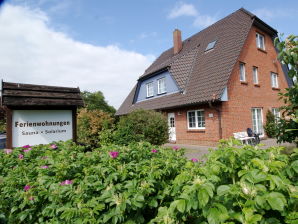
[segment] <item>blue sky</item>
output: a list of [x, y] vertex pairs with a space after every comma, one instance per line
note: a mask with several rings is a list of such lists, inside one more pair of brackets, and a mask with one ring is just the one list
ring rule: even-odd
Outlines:
[[[265, 1], [246, 1], [236, 0], [222, 1], [190, 0], [186, 1], [160, 0], [111, 0], [107, 1], [97, 0], [11, 0], [5, 2], [0, 10], [0, 26], [7, 26], [4, 34], [0, 35], [3, 48], [0, 54], [0, 73], [5, 81], [24, 82], [30, 83], [75, 86], [80, 86], [82, 90], [101, 90], [111, 104], [117, 108], [127, 95], [137, 79], [151, 62], [161, 53], [172, 46], [172, 31], [176, 28], [181, 29], [183, 40], [236, 10], [243, 7], [254, 13], [271, 26], [286, 35], [291, 34], [298, 34], [298, 1]], [[1, 61], [1, 57], [5, 57], [5, 62]], [[21, 62], [15, 67], [16, 61]]]

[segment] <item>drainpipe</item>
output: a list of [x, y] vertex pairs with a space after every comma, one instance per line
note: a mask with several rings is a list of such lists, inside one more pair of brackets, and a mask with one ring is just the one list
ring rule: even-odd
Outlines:
[[218, 129], [219, 133], [219, 136], [221, 140], [222, 138], [222, 117], [221, 110], [217, 108], [212, 105], [212, 101], [208, 101], [209, 107], [212, 109], [216, 110], [218, 115], [219, 125]]

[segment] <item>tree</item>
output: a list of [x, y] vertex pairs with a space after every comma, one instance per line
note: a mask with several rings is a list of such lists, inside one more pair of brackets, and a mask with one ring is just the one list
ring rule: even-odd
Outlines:
[[104, 96], [102, 92], [100, 91], [93, 92], [85, 91], [81, 93], [83, 100], [84, 100], [86, 109], [90, 111], [95, 110], [101, 110], [108, 113], [115, 114], [116, 111], [114, 107], [109, 105], [106, 101]]
[[275, 117], [271, 111], [269, 109], [266, 114], [266, 123], [264, 127], [266, 133], [269, 138], [275, 137], [276, 135], [276, 131], [277, 125]]
[[279, 37], [275, 39], [275, 45], [279, 52], [278, 57], [283, 64], [287, 65], [289, 69], [288, 73], [289, 77], [293, 80], [293, 84], [291, 87], [287, 88], [285, 92], [280, 94], [281, 99], [283, 100], [285, 105], [280, 109], [283, 110], [283, 117], [278, 124], [277, 137], [278, 142], [294, 142], [298, 145], [298, 86], [298, 36], [290, 35], [282, 42]]

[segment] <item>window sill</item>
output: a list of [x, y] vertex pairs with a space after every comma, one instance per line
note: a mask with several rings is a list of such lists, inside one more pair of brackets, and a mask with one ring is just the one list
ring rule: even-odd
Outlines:
[[147, 96], [146, 99], [149, 99], [155, 97], [153, 96]]
[[278, 90], [279, 92], [280, 88], [276, 87], [272, 87], [272, 90]]
[[205, 129], [189, 129], [188, 128], [187, 133], [205, 133]]
[[156, 94], [159, 96], [159, 95], [163, 95], [167, 93], [168, 92], [165, 92], [161, 93]]
[[246, 81], [241, 81], [239, 82], [243, 85], [248, 85], [248, 82]]
[[266, 54], [267, 54], [267, 51], [263, 49], [259, 48], [257, 48], [258, 50]]
[[255, 87], [260, 87], [260, 84], [254, 84]]

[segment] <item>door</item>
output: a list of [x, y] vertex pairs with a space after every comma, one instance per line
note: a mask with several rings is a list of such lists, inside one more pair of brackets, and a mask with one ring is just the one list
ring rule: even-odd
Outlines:
[[252, 127], [254, 132], [258, 134], [262, 137], [264, 136], [263, 123], [262, 109], [260, 108], [252, 108], [252, 121], [253, 127]]
[[176, 141], [176, 135], [175, 120], [175, 113], [168, 113], [168, 118], [169, 134], [169, 141]]

